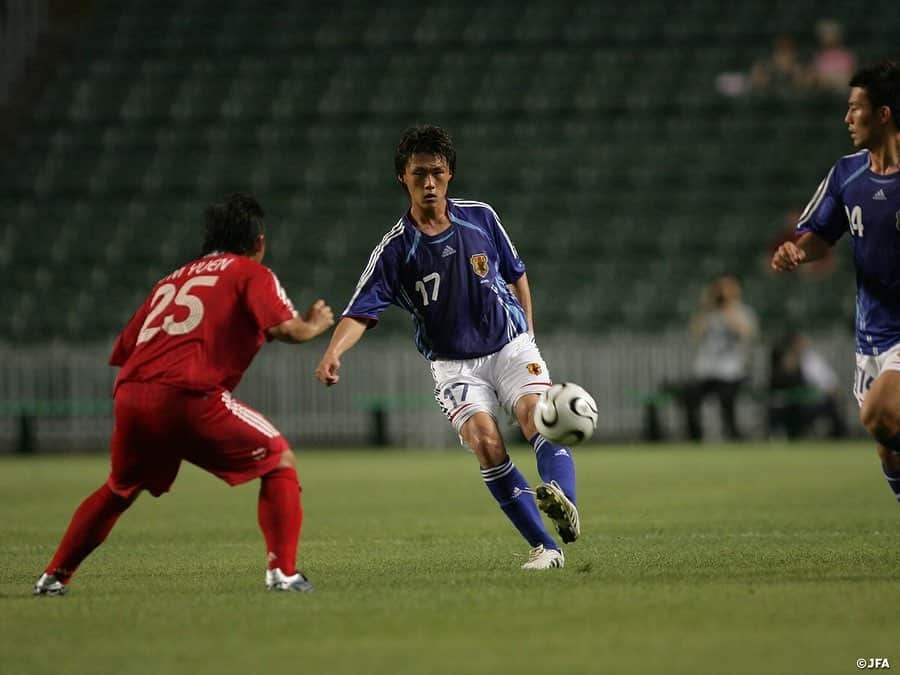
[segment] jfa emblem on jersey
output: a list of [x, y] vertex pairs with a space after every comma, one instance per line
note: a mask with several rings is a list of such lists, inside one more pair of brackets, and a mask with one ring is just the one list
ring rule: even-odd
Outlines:
[[486, 254], [476, 254], [470, 257], [470, 261], [474, 271], [479, 277], [485, 277], [488, 272], [488, 258]]
[[542, 370], [540, 364], [536, 363], [528, 363], [527, 368], [528, 372], [536, 376], [541, 374]]

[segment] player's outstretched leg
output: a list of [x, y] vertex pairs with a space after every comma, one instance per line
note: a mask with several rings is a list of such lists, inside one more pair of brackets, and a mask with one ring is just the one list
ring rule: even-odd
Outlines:
[[122, 513], [133, 503], [133, 499], [126, 499], [115, 494], [106, 483], [82, 502], [76, 510], [68, 527], [52, 560], [34, 586], [33, 595], [60, 596], [66, 594], [69, 581], [84, 559], [104, 541]]
[[314, 587], [303, 574], [296, 570], [296, 556], [303, 516], [301, 500], [301, 489], [291, 454], [283, 464], [261, 478], [258, 506], [258, 521], [266, 542], [268, 557], [268, 568], [266, 572], [266, 589], [273, 591], [312, 592]]
[[570, 543], [576, 541], [580, 535], [580, 521], [575, 502], [575, 469], [570, 449], [550, 442], [539, 434], [535, 434], [529, 441], [535, 450], [539, 474], [544, 482], [535, 492], [539, 508], [552, 520], [564, 543]]

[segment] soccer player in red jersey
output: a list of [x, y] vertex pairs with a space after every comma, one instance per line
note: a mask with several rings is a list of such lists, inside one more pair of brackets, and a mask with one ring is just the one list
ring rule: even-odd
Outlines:
[[237, 193], [208, 208], [202, 257], [181, 267], [159, 281], [117, 339], [109, 363], [121, 367], [114, 388], [114, 425], [111, 442], [111, 472], [107, 481], [78, 507], [56, 553], [33, 589], [34, 595], [63, 595], [76, 568], [104, 540], [120, 516], [144, 489], [157, 497], [169, 490], [184, 459], [235, 485], [260, 477], [258, 517], [268, 551], [267, 589], [281, 591], [313, 591], [313, 585], [294, 567], [303, 514], [294, 456], [286, 440], [264, 416], [230, 395], [265, 340], [302, 343], [326, 331], [333, 323], [333, 311], [320, 298], [300, 317], [274, 274], [261, 264], [266, 248], [262, 207], [252, 196]]

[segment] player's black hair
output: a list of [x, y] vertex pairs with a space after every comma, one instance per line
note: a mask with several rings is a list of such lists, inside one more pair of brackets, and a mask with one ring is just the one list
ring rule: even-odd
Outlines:
[[849, 82], [849, 86], [864, 88], [870, 101], [875, 109], [886, 106], [892, 111], [892, 116], [896, 126], [900, 129], [900, 62], [888, 59], [862, 68], [853, 75]]
[[408, 162], [412, 155], [418, 153], [433, 154], [444, 158], [447, 162], [451, 172], [455, 172], [456, 152], [452, 139], [447, 131], [439, 127], [431, 125], [421, 125], [408, 128], [402, 136], [395, 153], [395, 175], [399, 176], [404, 174]]
[[246, 255], [253, 252], [257, 237], [265, 233], [264, 212], [260, 204], [252, 195], [245, 193], [232, 193], [225, 196], [222, 202], [210, 204], [205, 212], [205, 236], [202, 251], [203, 255], [216, 251]]

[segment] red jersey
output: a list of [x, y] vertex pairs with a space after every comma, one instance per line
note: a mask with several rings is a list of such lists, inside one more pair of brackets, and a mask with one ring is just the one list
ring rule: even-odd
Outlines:
[[196, 391], [231, 390], [235, 388], [266, 338], [266, 330], [296, 316], [294, 307], [271, 270], [245, 256], [227, 253], [211, 253], [176, 270], [159, 282], [119, 336], [110, 358], [110, 365], [122, 367], [115, 386], [127, 381], [154, 382]]

